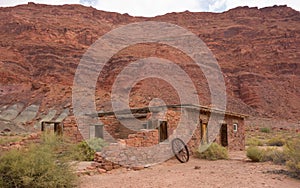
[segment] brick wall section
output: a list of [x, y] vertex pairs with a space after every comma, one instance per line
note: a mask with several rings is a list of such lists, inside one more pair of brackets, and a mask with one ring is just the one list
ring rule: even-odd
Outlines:
[[[182, 125], [180, 132], [182, 132], [184, 134], [190, 135], [192, 134], [192, 137], [188, 139], [190, 139], [190, 140], [187, 145], [191, 154], [192, 154], [195, 149], [199, 146], [201, 138], [200, 129], [200, 123], [199, 119], [192, 119], [193, 115], [190, 114], [192, 113], [196, 113], [192, 111], [187, 111], [188, 115], [187, 119], [182, 121], [183, 124]], [[178, 126], [181, 116], [181, 109], [174, 109], [176, 110], [171, 109], [173, 110], [168, 110], [167, 113], [166, 117], [168, 124], [168, 131], [169, 135], [173, 134], [174, 130], [178, 128], [177, 126]], [[191, 133], [187, 130], [194, 130], [193, 134]], [[184, 133], [185, 131], [186, 129], [188, 132]]]
[[166, 116], [166, 120], [168, 124], [168, 134], [171, 135], [172, 135], [174, 130], [176, 129], [180, 119], [181, 112], [179, 111], [168, 110]]
[[95, 154], [94, 160], [97, 164], [97, 166], [95, 167], [103, 169], [107, 171], [111, 171], [111, 170], [120, 168], [121, 166], [118, 164], [112, 162], [105, 159], [101, 156], [101, 153], [97, 152]]
[[70, 138], [72, 140], [76, 142], [79, 142], [83, 140], [83, 138], [79, 130], [78, 129], [75, 117], [73, 116], [69, 116], [63, 121], [64, 131], [63, 129], [63, 134]]
[[128, 137], [128, 139], [126, 139], [123, 141], [127, 146], [138, 147], [147, 147], [155, 145], [159, 143], [158, 141], [159, 139], [158, 130], [154, 129], [156, 130], [140, 130], [142, 131], [135, 134], [130, 134]]
[[[234, 118], [234, 119], [226, 117], [227, 128], [228, 134], [228, 149], [231, 151], [245, 150], [245, 127], [243, 119], [238, 118]], [[238, 128], [237, 132], [234, 132], [233, 129], [233, 124], [236, 123], [238, 124]]]
[[104, 129], [115, 139], [124, 139], [128, 138], [129, 135], [132, 134], [136, 133], [136, 131], [134, 131], [120, 124], [120, 123], [116, 117], [114, 116], [105, 116], [100, 118], [101, 121], [104, 125]]

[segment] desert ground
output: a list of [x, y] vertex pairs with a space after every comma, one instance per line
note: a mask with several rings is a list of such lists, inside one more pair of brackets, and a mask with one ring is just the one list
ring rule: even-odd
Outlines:
[[293, 188], [300, 187], [300, 180], [294, 179], [283, 173], [287, 169], [283, 166], [275, 165], [270, 162], [262, 163], [254, 163], [247, 160], [245, 152], [234, 152], [230, 154], [230, 160], [209, 161], [193, 158], [192, 157], [188, 163], [179, 163], [176, 159], [172, 159], [161, 164], [137, 171], [125, 169], [118, 169], [105, 174], [87, 176], [87, 175], [80, 177], [80, 187], [85, 188], [104, 187], [102, 188], [117, 187], [128, 187], [132, 188], [139, 187], [170, 187], [174, 188], [185, 187], [194, 188], [199, 187], [203, 188], [207, 187], [222, 188], [242, 187], [249, 188], [266, 187], [275, 188], [280, 187]]

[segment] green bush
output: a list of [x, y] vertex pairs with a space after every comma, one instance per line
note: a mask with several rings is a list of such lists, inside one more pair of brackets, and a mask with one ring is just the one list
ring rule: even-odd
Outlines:
[[270, 128], [264, 127], [262, 128], [260, 128], [260, 132], [268, 133], [272, 132], [270, 130]]
[[254, 162], [258, 162], [262, 161], [263, 155], [263, 154], [262, 150], [255, 146], [249, 146], [251, 147], [247, 148], [246, 154], [248, 158], [249, 158]]
[[91, 138], [93, 139], [89, 139], [87, 142], [90, 147], [97, 152], [99, 152], [103, 149], [102, 148], [106, 146], [107, 144], [103, 139], [99, 138]]
[[300, 139], [296, 139], [294, 140], [289, 142], [285, 145], [284, 149], [284, 153], [288, 156], [287, 159], [287, 163], [286, 163], [290, 170], [291, 170], [296, 173], [297, 177], [299, 177], [300, 179]]
[[249, 146], [263, 146], [264, 144], [265, 143], [261, 140], [256, 138], [250, 138], [246, 140], [246, 145]]
[[58, 154], [65, 149], [61, 149], [62, 140], [53, 136], [44, 136], [41, 143], [32, 145], [25, 149], [16, 150], [16, 149], [3, 153], [0, 158], [0, 187], [20, 187], [24, 188], [31, 187], [37, 188], [48, 187], [74, 187], [76, 182], [76, 175], [72, 171], [70, 163], [64, 155], [60, 155]]
[[265, 162], [266, 161], [271, 161], [276, 164], [285, 164], [286, 160], [286, 156], [283, 151], [279, 150], [275, 148], [269, 148], [265, 149], [262, 149], [262, 157], [261, 161]]
[[267, 143], [268, 146], [283, 146], [285, 144], [285, 140], [282, 138], [278, 137], [274, 137], [270, 139]]
[[221, 146], [216, 143], [213, 143], [209, 145], [204, 145], [199, 147], [196, 151], [195, 153], [196, 157], [203, 159], [211, 160], [228, 159], [228, 152], [226, 148]]
[[75, 158], [73, 159], [78, 160], [89, 161], [93, 161], [94, 159], [95, 152], [100, 152], [104, 146], [108, 145], [107, 144], [103, 139], [99, 138], [94, 138], [87, 141], [83, 141], [79, 143], [76, 145], [74, 154]]
[[261, 149], [255, 146], [252, 146], [247, 149], [247, 157], [251, 159], [254, 162], [262, 162], [271, 161], [275, 163], [276, 164], [285, 164], [286, 160], [286, 156], [283, 151], [276, 149], [278, 148], [273, 148]]

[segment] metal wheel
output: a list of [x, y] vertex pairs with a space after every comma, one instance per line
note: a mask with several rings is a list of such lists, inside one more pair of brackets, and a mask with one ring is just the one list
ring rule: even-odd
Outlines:
[[176, 139], [173, 139], [171, 143], [172, 147], [172, 150], [175, 156], [181, 163], [185, 163], [188, 162], [189, 158], [189, 152], [187, 147], [184, 142], [180, 139], [178, 138], [174, 138]]

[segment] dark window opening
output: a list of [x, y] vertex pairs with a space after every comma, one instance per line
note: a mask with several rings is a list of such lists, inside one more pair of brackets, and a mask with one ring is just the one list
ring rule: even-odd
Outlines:
[[58, 135], [62, 135], [63, 131], [63, 128], [61, 124], [59, 123], [54, 123], [54, 133], [57, 133]]
[[234, 123], [236, 124], [233, 124], [233, 131], [236, 132], [238, 131], [238, 124]]
[[95, 138], [102, 138], [103, 139], [104, 138], [103, 133], [103, 125], [95, 125]]
[[100, 124], [95, 124], [97, 125], [90, 125], [89, 136], [91, 138], [102, 138], [102, 139], [104, 138], [104, 134], [103, 129], [104, 129], [104, 125]]
[[56, 134], [61, 135], [63, 134], [63, 126], [61, 122], [54, 122], [48, 121], [50, 122], [46, 121], [43, 121], [41, 124], [41, 131], [46, 132], [52, 132]]

